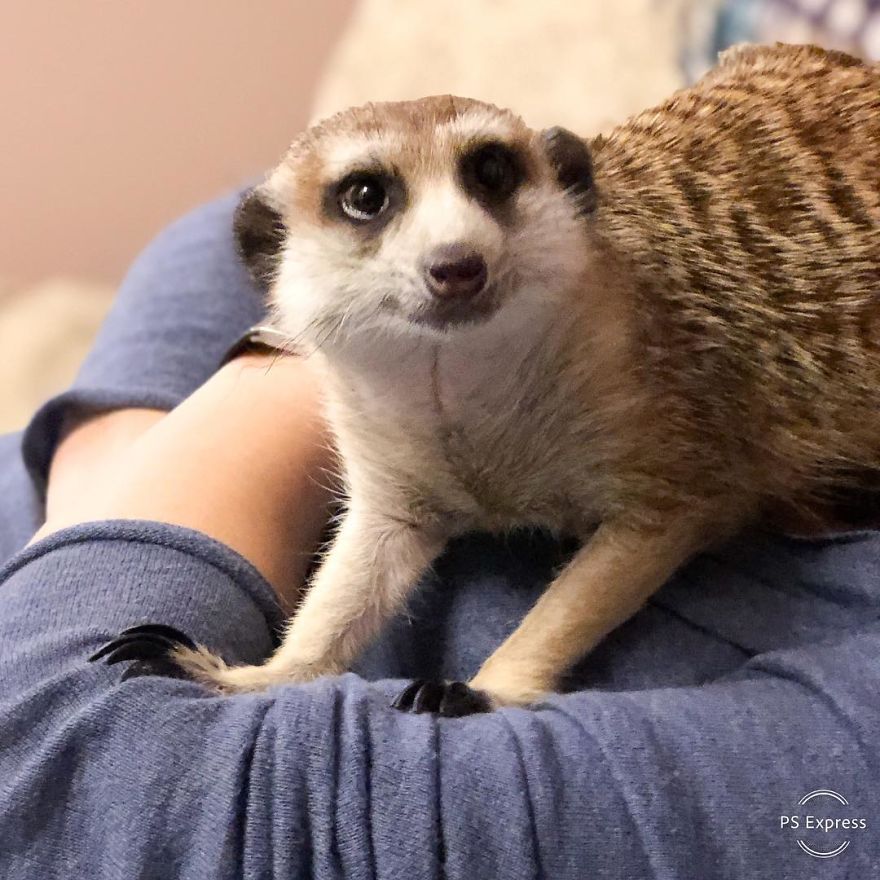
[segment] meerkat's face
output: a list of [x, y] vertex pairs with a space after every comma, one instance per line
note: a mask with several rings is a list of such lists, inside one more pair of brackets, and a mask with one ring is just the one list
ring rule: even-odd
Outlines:
[[389, 334], [441, 336], [527, 303], [550, 303], [583, 277], [585, 222], [595, 200], [589, 153], [584, 142], [559, 128], [538, 136], [513, 115], [481, 103], [446, 96], [402, 103], [370, 105], [343, 113], [303, 134], [271, 176], [243, 200], [235, 224], [242, 253], [256, 275], [269, 283], [280, 327], [303, 344], [336, 346], [356, 336], [382, 338]]

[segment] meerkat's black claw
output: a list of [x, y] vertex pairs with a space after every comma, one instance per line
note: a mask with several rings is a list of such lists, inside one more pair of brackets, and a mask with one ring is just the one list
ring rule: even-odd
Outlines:
[[174, 628], [163, 624], [144, 624], [126, 629], [115, 639], [102, 646], [98, 651], [89, 658], [89, 662], [104, 660], [108, 666], [122, 662], [135, 661], [123, 674], [122, 680], [147, 675], [160, 675], [165, 677], [186, 678], [185, 672], [170, 658], [171, 652], [178, 647], [196, 648], [195, 642], [185, 634]]
[[406, 687], [392, 703], [392, 707], [398, 710], [415, 714], [434, 713], [444, 717], [461, 717], [472, 714], [491, 711], [492, 707], [488, 697], [483, 693], [470, 688], [466, 683], [458, 681], [448, 682], [437, 682], [422, 680], [416, 680]]
[[101, 657], [108, 666], [131, 660], [144, 660], [167, 656], [173, 645], [165, 640], [159, 641], [136, 636], [125, 639], [119, 639], [109, 645], [110, 650]]
[[429, 713], [438, 713], [442, 701], [444, 689], [444, 684], [430, 680], [424, 682], [419, 690], [415, 694], [412, 707], [410, 711], [416, 714]]
[[181, 631], [168, 625], [162, 624], [143, 624], [128, 628], [121, 633], [120, 636], [143, 634], [163, 637], [178, 645], [194, 650], [197, 646], [193, 639]]
[[412, 682], [392, 701], [391, 707], [398, 710], [408, 712], [412, 711], [414, 698], [425, 682], [419, 679]]
[[190, 676], [175, 662], [164, 657], [159, 657], [149, 660], [139, 660], [133, 663], [122, 673], [120, 681], [124, 682], [134, 678], [149, 676], [156, 676], [184, 680], [189, 680]]

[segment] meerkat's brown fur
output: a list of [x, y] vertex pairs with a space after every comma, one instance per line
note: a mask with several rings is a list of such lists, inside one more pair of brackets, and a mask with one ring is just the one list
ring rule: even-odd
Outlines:
[[628, 303], [634, 336], [633, 363], [644, 398], [645, 414], [631, 421], [633, 457], [615, 463], [629, 493], [644, 481], [650, 493], [670, 489], [670, 501], [746, 508], [773, 500], [810, 502], [827, 487], [880, 463], [880, 100], [880, 70], [843, 54], [804, 46], [734, 48], [704, 80], [593, 143], [600, 204], [592, 232]]
[[[471, 681], [496, 704], [527, 704], [555, 686], [564, 670], [637, 609], [685, 559], [777, 503], [811, 508], [831, 490], [880, 465], [880, 69], [847, 56], [810, 47], [779, 46], [732, 49], [701, 82], [587, 144], [592, 163], [565, 168], [566, 159], [509, 113], [448, 97], [350, 111], [302, 138], [243, 213], [242, 229], [257, 243], [251, 261], [262, 275], [269, 265], [280, 324], [294, 327], [302, 289], [333, 271], [323, 290], [345, 290], [353, 299], [386, 274], [361, 268], [383, 250], [383, 233], [355, 233], [319, 207], [330, 151], [344, 151], [353, 136], [380, 138], [365, 152], [370, 162], [389, 161], [406, 177], [452, 187], [456, 157], [469, 147], [458, 120], [518, 145], [528, 181], [509, 212], [489, 218], [464, 197], [454, 202], [479, 238], [482, 215], [493, 237], [520, 280], [534, 261], [547, 264], [527, 283], [546, 291], [531, 317], [517, 320], [521, 299], [501, 307], [500, 325], [370, 347], [366, 327], [394, 291], [375, 295], [358, 333], [342, 329], [349, 311], [326, 312], [322, 319], [346, 344], [322, 334], [314, 346], [326, 374], [329, 415], [344, 463], [350, 512], [279, 652], [262, 667], [227, 668], [205, 652], [180, 652], [178, 660], [196, 675], [227, 690], [248, 690], [343, 669], [397, 608], [450, 536], [473, 527], [500, 531], [528, 523], [575, 534], [587, 542], [516, 630]], [[420, 245], [431, 223], [423, 219], [409, 239]], [[404, 236], [408, 215], [403, 211], [389, 235]], [[568, 203], [558, 187], [590, 190]], [[572, 156], [587, 148], [570, 138]]]

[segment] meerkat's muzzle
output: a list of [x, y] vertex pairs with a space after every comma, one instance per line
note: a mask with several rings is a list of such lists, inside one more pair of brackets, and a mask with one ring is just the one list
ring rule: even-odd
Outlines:
[[439, 246], [425, 258], [422, 268], [428, 298], [412, 317], [416, 323], [429, 325], [437, 329], [444, 329], [460, 324], [475, 323], [490, 317], [497, 308], [498, 304], [489, 280], [489, 268], [483, 254], [464, 242]]
[[434, 297], [442, 300], [457, 299], [462, 300], [472, 298], [481, 292], [486, 284], [488, 273], [486, 262], [482, 254], [464, 244], [451, 244], [436, 249], [425, 262], [424, 273], [428, 288]]

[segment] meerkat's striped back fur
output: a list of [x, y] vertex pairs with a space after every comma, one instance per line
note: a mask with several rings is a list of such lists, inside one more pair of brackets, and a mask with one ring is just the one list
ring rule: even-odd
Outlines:
[[592, 145], [600, 203], [593, 232], [632, 304], [640, 381], [654, 405], [670, 459], [648, 466], [658, 473], [680, 471], [693, 492], [733, 493], [737, 498], [806, 500], [825, 483], [845, 480], [851, 471], [880, 465], [880, 69], [842, 54], [809, 47], [743, 47], [724, 54], [718, 67], [692, 88], [678, 94], [658, 108], [639, 115]]

